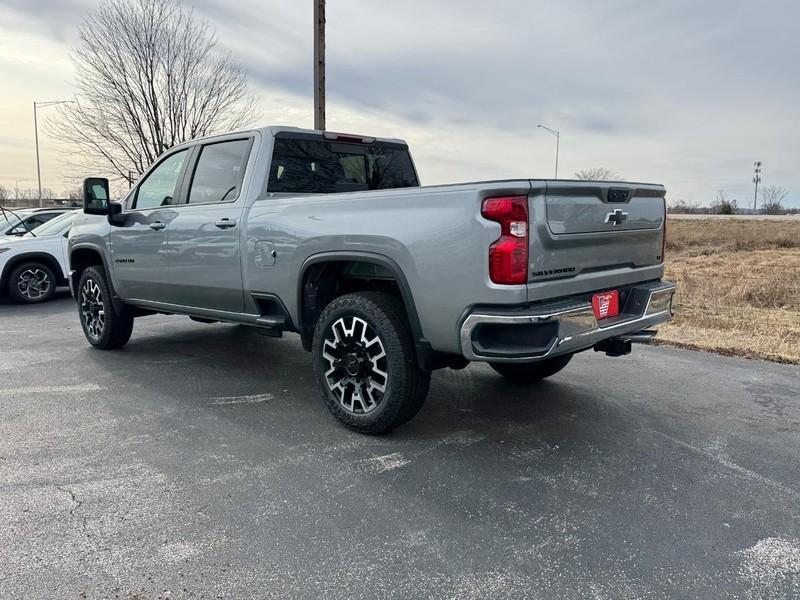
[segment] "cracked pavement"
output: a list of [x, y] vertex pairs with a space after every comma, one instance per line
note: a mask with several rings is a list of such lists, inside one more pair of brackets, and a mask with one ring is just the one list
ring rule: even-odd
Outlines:
[[288, 598], [797, 598], [800, 591], [800, 368], [658, 347], [638, 349], [620, 360], [586, 352], [546, 383], [522, 388], [505, 382], [484, 365], [435, 373], [427, 404], [415, 420], [385, 437], [365, 437], [344, 430], [327, 414], [315, 387], [308, 357], [294, 335], [275, 340], [238, 326], [197, 324], [181, 317], [155, 316], [138, 320], [130, 344], [120, 352], [93, 351], [83, 340], [73, 302], [65, 297], [41, 306], [0, 305], [0, 598]]

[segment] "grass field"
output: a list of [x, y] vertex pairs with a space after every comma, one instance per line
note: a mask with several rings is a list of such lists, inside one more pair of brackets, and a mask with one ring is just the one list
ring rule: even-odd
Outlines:
[[729, 354], [800, 364], [800, 221], [738, 220], [690, 220], [670, 219], [668, 223], [666, 278], [677, 282], [679, 291], [676, 297], [674, 321], [660, 329], [659, 340], [672, 344]]

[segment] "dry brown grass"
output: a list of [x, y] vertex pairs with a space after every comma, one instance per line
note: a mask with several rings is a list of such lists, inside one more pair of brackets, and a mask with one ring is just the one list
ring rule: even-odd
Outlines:
[[667, 257], [667, 278], [676, 281], [678, 285], [675, 307], [676, 315], [674, 322], [661, 328], [659, 338], [669, 343], [724, 353], [800, 364], [800, 222], [740, 220], [709, 220], [670, 220], [668, 224]]
[[750, 220], [730, 218], [732, 219], [702, 219], [692, 220], [672, 219], [668, 220], [668, 231], [667, 250], [674, 252], [673, 256], [688, 255], [704, 255], [727, 251], [732, 252], [755, 250], [782, 249], [800, 249], [800, 221]]

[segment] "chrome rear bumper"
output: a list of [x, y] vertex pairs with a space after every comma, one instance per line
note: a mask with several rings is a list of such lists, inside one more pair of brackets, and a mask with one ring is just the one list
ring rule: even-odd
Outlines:
[[[606, 319], [599, 323], [595, 316], [590, 300], [567, 300], [550, 302], [523, 309], [513, 310], [477, 310], [465, 318], [460, 330], [462, 356], [471, 361], [514, 362], [532, 362], [546, 358], [587, 349], [607, 338], [631, 336], [651, 327], [670, 320], [672, 316], [672, 297], [676, 290], [675, 284], [670, 282], [655, 282], [635, 286], [626, 291], [628, 296], [619, 316]], [[500, 326], [495, 331], [519, 329], [530, 330], [532, 326], [540, 325], [545, 332], [545, 342], [539, 344], [538, 348], [526, 350], [507, 346], [500, 350], [490, 351], [484, 348], [480, 340], [479, 329], [485, 325]]]

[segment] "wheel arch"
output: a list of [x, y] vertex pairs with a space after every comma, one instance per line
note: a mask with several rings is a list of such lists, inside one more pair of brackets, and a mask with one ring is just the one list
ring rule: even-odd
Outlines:
[[79, 279], [81, 271], [90, 266], [101, 265], [108, 271], [103, 255], [98, 247], [87, 245], [82, 245], [71, 248], [69, 258], [70, 270], [76, 273]]
[[46, 252], [27, 252], [10, 258], [3, 268], [0, 279], [4, 291], [8, 284], [8, 278], [13, 270], [22, 263], [29, 262], [37, 262], [42, 263], [52, 270], [57, 279], [57, 284], [62, 285], [66, 282], [64, 277], [62, 268], [57, 258]]
[[306, 304], [308, 300], [308, 290], [309, 276], [317, 273], [329, 265], [338, 265], [340, 269], [345, 265], [351, 265], [361, 263], [378, 266], [386, 271], [397, 286], [400, 298], [403, 303], [410, 325], [413, 338], [419, 354], [422, 346], [422, 354], [428, 345], [424, 335], [410, 286], [401, 267], [392, 259], [384, 255], [367, 252], [325, 252], [313, 255], [306, 259], [302, 265], [298, 279], [297, 300], [297, 327], [306, 349], [310, 349], [310, 336], [317, 318], [322, 309], [316, 311], [316, 315], [309, 315], [306, 310]]
[[111, 296], [114, 307], [118, 312], [121, 310], [123, 303], [116, 292], [110, 268], [105, 255], [101, 248], [92, 244], [82, 244], [74, 246], [70, 250], [69, 258], [70, 272], [70, 287], [74, 295], [77, 299], [77, 290], [83, 270], [92, 266], [102, 266], [106, 275], [106, 280], [111, 292]]

